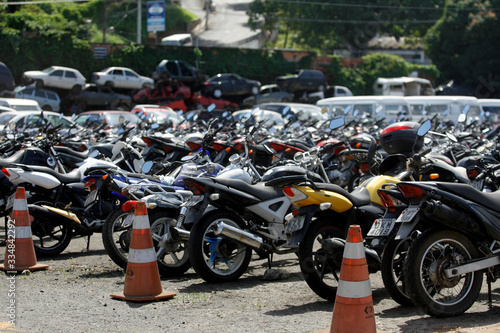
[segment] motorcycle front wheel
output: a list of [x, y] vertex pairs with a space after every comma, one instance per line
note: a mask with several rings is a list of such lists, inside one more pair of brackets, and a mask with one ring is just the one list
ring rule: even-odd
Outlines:
[[431, 316], [440, 317], [452, 317], [462, 314], [471, 307], [478, 297], [482, 284], [482, 270], [463, 274], [453, 277], [445, 277], [445, 270], [453, 266], [462, 264], [479, 257], [479, 251], [465, 235], [451, 230], [443, 230], [429, 229], [420, 235], [410, 247], [404, 265], [403, 273], [408, 293], [414, 303]]
[[216, 225], [219, 221], [238, 228], [244, 228], [244, 223], [239, 216], [231, 212], [218, 210], [214, 210], [207, 213], [200, 221], [196, 222], [192, 228], [188, 244], [188, 249], [191, 263], [197, 274], [207, 282], [219, 283], [237, 280], [248, 268], [251, 258], [252, 250], [244, 245], [234, 241], [215, 235]]
[[300, 242], [299, 251], [299, 256], [300, 268], [306, 282], [311, 289], [319, 296], [329, 301], [335, 301], [336, 293], [340, 274], [341, 262], [337, 264], [329, 258], [326, 252], [322, 247], [322, 240], [329, 238], [340, 238], [345, 239], [345, 232], [340, 229], [330, 221], [323, 219], [316, 219], [311, 225], [304, 239]]
[[[186, 242], [165, 242], [162, 247], [156, 239], [163, 239], [166, 234], [170, 234], [171, 229], [176, 223], [179, 212], [175, 209], [169, 210], [164, 210], [156, 209], [148, 212], [148, 217], [150, 222], [154, 248], [157, 255], [158, 268], [161, 276], [166, 277], [173, 277], [182, 275], [191, 267], [187, 250]], [[109, 215], [104, 224], [102, 232], [103, 243], [106, 251], [115, 264], [125, 269], [128, 261], [128, 255], [134, 215], [134, 211], [125, 212], [120, 208]]]

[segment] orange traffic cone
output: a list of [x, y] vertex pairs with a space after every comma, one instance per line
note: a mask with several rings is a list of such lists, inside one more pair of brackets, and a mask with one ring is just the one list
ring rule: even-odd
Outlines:
[[37, 263], [31, 232], [30, 219], [26, 197], [25, 188], [19, 186], [16, 190], [11, 220], [9, 217], [7, 233], [7, 243], [6, 247], [4, 265], [0, 265], [1, 270], [16, 272], [20, 272], [26, 270], [34, 271], [48, 268], [50, 266]]
[[345, 332], [368, 333], [376, 332], [376, 327], [372, 295], [366, 258], [364, 251], [361, 229], [359, 225], [352, 225], [349, 229], [340, 272], [340, 277], [333, 312], [332, 322], [330, 332]]
[[162, 289], [156, 256], [153, 245], [146, 206], [144, 202], [140, 201], [130, 201], [125, 204], [129, 204], [135, 205], [134, 220], [133, 220], [131, 240], [125, 279], [124, 292], [111, 294], [111, 297], [123, 300], [140, 302], [157, 300], [174, 297], [177, 293], [163, 291]]

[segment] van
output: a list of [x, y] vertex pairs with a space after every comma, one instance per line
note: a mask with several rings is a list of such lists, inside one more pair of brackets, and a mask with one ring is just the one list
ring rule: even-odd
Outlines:
[[162, 38], [161, 43], [161, 45], [172, 46], [193, 46], [193, 42], [191, 34], [187, 33], [183, 34], [176, 34], [172, 35]]
[[470, 108], [467, 114], [468, 123], [469, 122], [477, 118], [482, 123], [483, 114], [478, 99], [472, 96], [450, 96], [440, 95], [438, 96], [409, 96], [405, 97], [409, 104], [414, 121], [419, 121], [423, 118], [431, 118], [435, 115], [438, 114], [442, 121], [452, 120], [455, 125], [458, 123], [458, 118], [467, 104]]
[[388, 78], [378, 78], [374, 84], [373, 88], [375, 95], [407, 96], [419, 96], [424, 95], [426, 96], [435, 95], [434, 90], [430, 81], [426, 79], [415, 77], [411, 77]]
[[500, 99], [478, 99], [478, 101], [480, 105], [483, 112], [484, 118], [486, 120], [488, 120], [496, 124], [500, 123]]
[[0, 98], [0, 105], [3, 106], [9, 107], [16, 110], [17, 111], [42, 111], [41, 107], [40, 106], [37, 101], [29, 99], [17, 98]]
[[320, 100], [315, 104], [322, 108], [322, 112], [327, 114], [329, 119], [339, 116], [344, 116], [344, 112], [348, 107], [350, 111], [345, 118], [347, 122], [354, 118], [365, 117], [376, 119], [386, 118], [386, 122], [392, 122], [402, 120], [412, 120], [412, 116], [409, 105], [404, 97], [394, 96], [349, 96], [347, 97], [333, 97]]

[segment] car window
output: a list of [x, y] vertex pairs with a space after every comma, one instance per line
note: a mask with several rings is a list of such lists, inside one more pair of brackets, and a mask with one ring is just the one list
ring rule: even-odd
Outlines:
[[127, 77], [132, 77], [136, 78], [139, 76], [134, 73], [129, 71], [128, 71], [124, 71]]
[[75, 78], [77, 77], [75, 72], [71, 71], [66, 71], [65, 73], [65, 77], [70, 78]]
[[25, 95], [32, 95], [34, 90], [33, 88], [26, 88], [21, 91], [20, 92]]
[[107, 123], [113, 126], [117, 126], [120, 124], [119, 120], [120, 116], [124, 116], [124, 121], [126, 122], [128, 121], [130, 125], [133, 125], [139, 123], [137, 122], [141, 122], [139, 118], [134, 114], [130, 113], [106, 113], [105, 116]]
[[118, 76], [123, 76], [123, 72], [124, 71], [120, 70], [114, 69], [116, 70], [113, 70], [112, 74]]
[[49, 121], [49, 122], [55, 126], [62, 125], [62, 128], [68, 128], [71, 126], [71, 122], [64, 118], [61, 118], [57, 115], [46, 115], [46, 117]]
[[2, 113], [4, 114], [0, 114], [0, 125], [6, 125], [12, 118], [16, 116], [16, 114]]
[[172, 62], [168, 62], [166, 65], [166, 68], [169, 73], [176, 76], [179, 76], [179, 71], [177, 67], [176, 63]]
[[47, 91], [47, 93], [46, 91], [48, 99], [56, 101], [58, 100], [58, 96], [55, 93]]
[[53, 72], [49, 75], [52, 76], [59, 77], [63, 77], [63, 71], [61, 70], [57, 70]]
[[35, 92], [35, 96], [38, 97], [42, 98], [46, 98], [46, 95], [44, 91], [42, 90], [36, 90]]
[[182, 62], [179, 62], [179, 66], [182, 74], [184, 76], [191, 76], [195, 69], [195, 68], [189, 65]]

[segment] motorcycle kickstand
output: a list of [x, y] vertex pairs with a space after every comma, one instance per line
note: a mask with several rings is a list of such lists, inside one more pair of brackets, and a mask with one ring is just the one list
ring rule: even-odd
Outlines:
[[87, 247], [86, 248], [87, 252], [89, 252], [90, 242], [90, 237], [92, 236], [88, 235], [87, 238]]
[[271, 266], [273, 258], [273, 253], [271, 252], [272, 253], [268, 253], [267, 260], [268, 264], [268, 268], [270, 269], [272, 268]]

